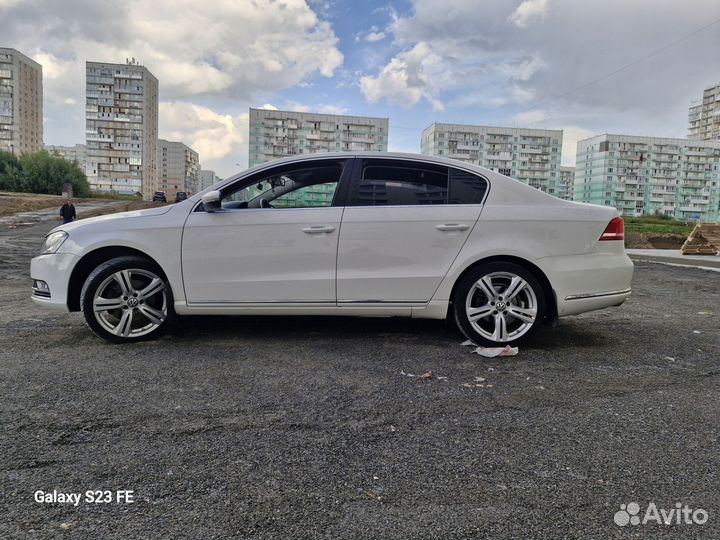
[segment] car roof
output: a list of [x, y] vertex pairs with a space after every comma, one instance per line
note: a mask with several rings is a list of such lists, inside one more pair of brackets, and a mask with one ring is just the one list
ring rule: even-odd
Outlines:
[[393, 152], [324, 152], [290, 156], [262, 163], [249, 168], [229, 177], [220, 183], [221, 187], [238, 179], [272, 167], [315, 160], [330, 159], [367, 158], [394, 159], [409, 160], [417, 162], [433, 163], [471, 171], [488, 177], [497, 175], [503, 177], [500, 174], [479, 166], [447, 158], [420, 154]]

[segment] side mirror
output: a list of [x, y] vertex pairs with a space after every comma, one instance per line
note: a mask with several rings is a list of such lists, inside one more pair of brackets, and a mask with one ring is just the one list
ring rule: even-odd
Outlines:
[[201, 199], [203, 204], [203, 207], [206, 212], [213, 212], [221, 209], [221, 193], [217, 190], [213, 190], [203, 195]]

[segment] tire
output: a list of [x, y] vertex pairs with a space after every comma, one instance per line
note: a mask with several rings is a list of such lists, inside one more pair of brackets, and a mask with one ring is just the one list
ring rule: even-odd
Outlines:
[[536, 332], [546, 313], [546, 302], [543, 290], [539, 282], [529, 270], [514, 263], [498, 261], [482, 264], [472, 269], [462, 277], [456, 288], [453, 298], [453, 313], [457, 325], [465, 336], [478, 345], [495, 347], [508, 345], [513, 346], [526, 341]]
[[80, 304], [87, 324], [94, 333], [105, 340], [115, 343], [129, 343], [152, 339], [160, 335], [170, 327], [175, 319], [172, 291], [162, 270], [154, 263], [148, 259], [136, 256], [125, 256], [112, 259], [100, 265], [88, 276], [81, 291]]

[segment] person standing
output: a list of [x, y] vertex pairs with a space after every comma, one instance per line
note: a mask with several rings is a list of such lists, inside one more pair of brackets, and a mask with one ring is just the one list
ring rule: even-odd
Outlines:
[[63, 205], [60, 210], [60, 215], [63, 220], [63, 224], [70, 223], [76, 219], [76, 211], [71, 199], [67, 199], [67, 200]]

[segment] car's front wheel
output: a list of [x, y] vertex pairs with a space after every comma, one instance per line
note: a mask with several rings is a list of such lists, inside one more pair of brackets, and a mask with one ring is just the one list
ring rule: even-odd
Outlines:
[[522, 266], [509, 262], [497, 261], [479, 265], [468, 272], [457, 285], [453, 300], [454, 315], [458, 326], [467, 337], [478, 344], [488, 346], [513, 346], [527, 339], [536, 331], [544, 316], [546, 304], [542, 287], [533, 274]]
[[161, 270], [151, 261], [142, 257], [129, 256], [112, 259], [100, 265], [89, 275], [82, 289], [80, 302], [87, 324], [98, 336], [115, 343], [133, 342], [153, 338], [166, 329], [174, 316], [172, 291]]

